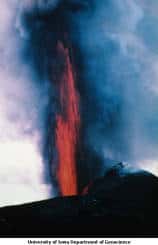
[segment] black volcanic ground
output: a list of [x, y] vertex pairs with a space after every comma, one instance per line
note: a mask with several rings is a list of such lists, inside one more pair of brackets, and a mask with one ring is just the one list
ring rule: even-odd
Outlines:
[[102, 178], [96, 179], [87, 189], [86, 193], [82, 196], [64, 197], [60, 197], [48, 200], [17, 206], [5, 207], [0, 209], [0, 236], [3, 237], [83, 237], [158, 237], [158, 178], [151, 174], [145, 171], [127, 171], [125, 167], [121, 164], [118, 164], [107, 172], [105, 174]]

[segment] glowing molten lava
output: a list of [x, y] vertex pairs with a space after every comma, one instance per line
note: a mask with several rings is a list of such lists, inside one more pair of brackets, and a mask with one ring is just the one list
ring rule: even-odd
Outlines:
[[62, 195], [66, 196], [69, 195], [77, 195], [77, 186], [76, 163], [76, 152], [78, 141], [78, 136], [80, 124], [79, 105], [79, 97], [75, 87], [75, 82], [72, 64], [70, 60], [69, 49], [64, 47], [62, 43], [58, 43], [58, 50], [61, 55], [64, 62], [63, 72], [59, 82], [58, 83], [59, 96], [60, 104], [60, 108], [59, 112], [56, 117], [56, 146], [58, 154], [58, 163], [57, 176], [59, 183], [60, 188]]

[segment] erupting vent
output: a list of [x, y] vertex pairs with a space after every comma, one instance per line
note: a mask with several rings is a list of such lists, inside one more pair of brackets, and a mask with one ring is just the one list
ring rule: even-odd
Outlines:
[[64, 47], [60, 41], [58, 44], [58, 50], [63, 57], [64, 63], [64, 67], [62, 75], [60, 80], [58, 89], [59, 89], [60, 111], [56, 117], [56, 133], [55, 135], [56, 147], [58, 155], [58, 161], [57, 176], [60, 188], [61, 193], [63, 196], [72, 195], [77, 195], [77, 184], [76, 161], [76, 152], [78, 141], [79, 130], [80, 126], [79, 103], [79, 96], [76, 90], [75, 86], [75, 82], [73, 68], [70, 58], [69, 49]]

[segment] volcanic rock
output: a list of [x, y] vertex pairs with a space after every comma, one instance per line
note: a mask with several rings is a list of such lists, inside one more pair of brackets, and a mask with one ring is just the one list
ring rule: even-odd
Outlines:
[[67, 197], [58, 197], [53, 199], [16, 206], [5, 207], [0, 209], [0, 236], [3, 237], [78, 237], [121, 237], [158, 237], [158, 178], [150, 173], [142, 170], [134, 170], [127, 167], [120, 163], [108, 170], [103, 177], [97, 179], [86, 188], [84, 195]]

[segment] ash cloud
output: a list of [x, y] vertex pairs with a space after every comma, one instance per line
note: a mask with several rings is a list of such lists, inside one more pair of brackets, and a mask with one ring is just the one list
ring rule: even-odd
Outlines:
[[79, 80], [82, 99], [82, 112], [84, 123], [84, 140], [85, 149], [88, 149], [101, 156], [107, 167], [107, 159], [113, 159], [130, 163], [136, 166], [143, 167], [157, 174], [157, 161], [158, 155], [157, 151], [158, 143], [158, 115], [157, 104], [158, 100], [157, 67], [158, 56], [157, 51], [157, 39], [158, 35], [157, 26], [158, 21], [157, 17], [158, 5], [155, 1], [140, 1], [129, 0], [119, 1], [112, 0], [108, 1], [89, 1], [89, 7], [85, 11], [74, 13], [69, 13], [69, 23], [74, 30], [71, 34], [73, 44], [79, 54], [78, 64], [80, 71]]
[[[49, 73], [52, 61], [56, 62], [55, 51], [53, 47], [58, 39], [63, 38], [63, 33], [66, 29], [73, 51], [73, 59], [75, 63], [77, 78], [77, 84], [81, 99], [81, 116], [82, 120], [81, 143], [81, 154], [78, 158], [79, 177], [81, 182], [85, 182], [101, 173], [103, 168], [107, 168], [116, 161], [121, 161], [130, 163], [131, 165], [145, 168], [157, 174], [157, 167], [158, 123], [157, 102], [158, 98], [157, 81], [157, 66], [158, 62], [157, 47], [157, 18], [158, 4], [153, 1], [145, 1], [135, 0], [81, 1], [65, 0], [67, 1], [59, 1], [55, 8], [40, 8], [40, 12], [38, 12], [37, 4], [31, 7], [28, 12], [25, 7], [21, 12], [25, 13], [21, 25], [21, 32], [26, 38], [30, 39], [30, 47], [34, 54], [39, 53], [33, 61], [33, 68], [40, 77], [46, 74], [43, 69], [44, 65], [38, 57], [47, 57], [45, 72]], [[56, 103], [51, 100], [52, 113], [49, 108], [47, 112], [53, 119], [56, 108]], [[47, 152], [48, 161], [53, 153]], [[43, 46], [45, 51], [38, 53]], [[49, 143], [47, 141], [46, 148], [48, 148]]]
[[[157, 19], [158, 5], [155, 1], [137, 0], [75, 1], [71, 0], [59, 1], [49, 1], [45, 4], [43, 0], [34, 2], [29, 0], [21, 1], [8, 0], [1, 3], [4, 14], [0, 16], [0, 50], [1, 54], [0, 69], [0, 80], [3, 88], [0, 93], [1, 106], [0, 110], [1, 118], [0, 122], [1, 128], [0, 137], [1, 155], [1, 170], [0, 179], [9, 189], [13, 182], [17, 188], [25, 189], [24, 193], [29, 193], [26, 202], [36, 194], [36, 198], [51, 196], [53, 192], [48, 190], [51, 180], [50, 173], [54, 167], [50, 165], [54, 153], [53, 146], [53, 140], [54, 124], [57, 101], [52, 77], [55, 72], [52, 68], [52, 64], [57, 65], [56, 43], [59, 38], [64, 40], [63, 33], [66, 29], [73, 50], [72, 54], [76, 69], [77, 84], [80, 95], [82, 125], [81, 136], [81, 152], [78, 157], [79, 179], [81, 186], [96, 176], [112, 164], [113, 160], [127, 162], [133, 165], [145, 168], [157, 174], [158, 118], [158, 111], [157, 107], [158, 97], [157, 71], [158, 67], [157, 39], [158, 35], [157, 28]], [[14, 162], [6, 159], [5, 149], [11, 149], [9, 155], [16, 155]], [[23, 158], [24, 152], [32, 158], [28, 160]], [[6, 148], [2, 147], [1, 141], [6, 143]]]
[[45, 160], [43, 154], [44, 137], [46, 129], [46, 113], [49, 102], [49, 85], [46, 78], [40, 76], [38, 69], [33, 69], [32, 67], [35, 62], [35, 56], [31, 49], [30, 40], [24, 35], [22, 35], [18, 27], [21, 10], [18, 0], [1, 0], [0, 28], [0, 81], [1, 85], [0, 96], [0, 194], [0, 204], [1, 206], [33, 201], [46, 198], [52, 196], [52, 191], [51, 182], [48, 177], [44, 178], [45, 166]]

